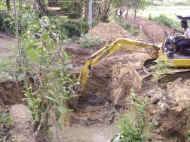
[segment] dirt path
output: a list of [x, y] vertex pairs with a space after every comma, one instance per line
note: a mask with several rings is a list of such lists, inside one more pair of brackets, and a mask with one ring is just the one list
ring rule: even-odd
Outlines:
[[66, 128], [64, 128], [64, 133], [63, 131], [64, 137], [64, 142], [110, 142], [110, 141], [116, 133], [117, 135], [118, 129], [113, 125], [108, 126], [106, 125], [99, 125], [95, 126], [87, 127], [82, 126], [78, 126]]
[[9, 57], [11, 57], [15, 56], [15, 49], [16, 39], [7, 35], [3, 33], [0, 33], [0, 61], [3, 61], [5, 59], [9, 59]]

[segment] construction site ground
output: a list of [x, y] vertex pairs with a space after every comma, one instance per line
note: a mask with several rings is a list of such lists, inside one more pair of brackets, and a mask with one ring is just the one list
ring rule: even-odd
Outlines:
[[[127, 52], [121, 51], [100, 61], [98, 65], [91, 70], [91, 75], [88, 82], [86, 93], [85, 95], [75, 94], [79, 96], [70, 102], [70, 106], [73, 111], [68, 114], [69, 118], [69, 122], [63, 129], [58, 132], [59, 138], [63, 142], [110, 142], [114, 135], [119, 132], [117, 125], [118, 121], [122, 115], [128, 112], [129, 103], [127, 99], [130, 94], [130, 90], [139, 84], [134, 84], [132, 74], [128, 74], [130, 70], [129, 65], [136, 69], [140, 68], [145, 60], [149, 58], [149, 56], [143, 49], [136, 52]], [[150, 141], [155, 142], [187, 142], [186, 137], [189, 131], [188, 126], [190, 121], [189, 116], [190, 95], [189, 93], [190, 85], [188, 77], [188, 74], [181, 78], [177, 77], [171, 81], [163, 85], [155, 82], [148, 83], [144, 90], [134, 92], [138, 95], [149, 99], [149, 104], [147, 110], [147, 120], [155, 125], [155, 129], [150, 133]], [[148, 42], [151, 40], [158, 43], [164, 40], [165, 32], [171, 32], [172, 30], [166, 27], [159, 25], [156, 23], [141, 18], [137, 18], [136, 22], [132, 23], [133, 19], [127, 18], [131, 23], [137, 25], [143, 34], [143, 36], [139, 35], [136, 38], [143, 39]], [[116, 23], [100, 23], [91, 30], [89, 34], [96, 36], [104, 40], [104, 44], [107, 44], [119, 38], [135, 38], [131, 35]], [[92, 53], [96, 52], [100, 47], [86, 49], [82, 49], [78, 43], [69, 43], [64, 46], [65, 50], [71, 55], [72, 72], [77, 76], [79, 73], [82, 66]], [[6, 95], [3, 98], [8, 98], [14, 101], [8, 101], [9, 108], [13, 105], [20, 103], [22, 96], [16, 97], [10, 94], [17, 91], [6, 88], [16, 88], [14, 82], [11, 87], [10, 82], [0, 84], [0, 94]], [[8, 55], [12, 56], [12, 49], [7, 45], [1, 44], [0, 51], [1, 58]], [[4, 38], [4, 34], [0, 38], [1, 43], [5, 42], [8, 43], [15, 43], [16, 41], [10, 37]], [[8, 109], [17, 120], [18, 114], [14, 114], [14, 109]], [[23, 106], [16, 106], [16, 108], [22, 108], [27, 112]], [[27, 129], [27, 136], [31, 129]], [[59, 142], [57, 138], [55, 138], [54, 142]], [[26, 117], [27, 121], [26, 122], [30, 121], [30, 118]], [[31, 141], [34, 141], [31, 136]], [[6, 99], [0, 101], [6, 101]], [[23, 113], [24, 115], [28, 113]]]

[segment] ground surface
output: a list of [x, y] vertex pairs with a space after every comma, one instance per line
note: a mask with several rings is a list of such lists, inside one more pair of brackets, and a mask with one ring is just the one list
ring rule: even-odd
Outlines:
[[78, 126], [66, 128], [64, 128], [63, 137], [65, 141], [66, 142], [109, 142], [116, 133], [118, 133], [118, 129], [114, 126], [104, 125], [97, 126], [99, 125], [95, 126], [87, 127], [82, 126]]
[[7, 59], [14, 56], [15, 54], [16, 43], [17, 43], [15, 38], [9, 36], [3, 33], [0, 33], [0, 44], [1, 42], [0, 47], [0, 57], [1, 55], [0, 61], [5, 60], [3, 59]]
[[[90, 79], [88, 83], [88, 88], [86, 96], [80, 97], [79, 96], [77, 104], [71, 104], [73, 111], [70, 115], [70, 124], [57, 134], [65, 142], [108, 142], [118, 132], [117, 121], [121, 114], [127, 111], [128, 106], [126, 106], [127, 98], [130, 94], [129, 90], [131, 86], [138, 85], [133, 74], [131, 74], [131, 65], [136, 70], [140, 69], [143, 63], [149, 56], [146, 52], [146, 50], [139, 50], [138, 53], [124, 52], [122, 51], [101, 61], [98, 65], [91, 70]], [[173, 83], [165, 84], [164, 89], [156, 84], [151, 84], [151, 88], [145, 88], [147, 89], [139, 94], [149, 96], [152, 102], [153, 106], [150, 107], [150, 111], [151, 117], [146, 119], [160, 124], [158, 128], [159, 132], [156, 131], [152, 137], [152, 140], [158, 142], [184, 142], [185, 133], [187, 128], [185, 126], [189, 121], [187, 108], [189, 104], [188, 100], [188, 95], [183, 95], [183, 98], [179, 97], [181, 93], [183, 94], [187, 94], [189, 87], [189, 81], [183, 82], [185, 80], [174, 80]], [[72, 43], [65, 46], [67, 52], [71, 53], [72, 61], [71, 61], [74, 71], [74, 73], [79, 74], [80, 68], [89, 57], [93, 53], [101, 47], [93, 49], [83, 49], [76, 43]], [[139, 26], [146, 37], [146, 41], [149, 37], [153, 37], [155, 41], [160, 42], [164, 37], [164, 31], [170, 31], [170, 29], [152, 22], [140, 18], [134, 23]], [[123, 37], [130, 35], [121, 28], [112, 24], [100, 24], [90, 32], [103, 37], [108, 43], [116, 39], [115, 35]], [[3, 60], [10, 59], [15, 56], [15, 48], [11, 47], [16, 43], [15, 39], [3, 34], [0, 34], [0, 61]], [[2, 92], [1, 97], [10, 99], [9, 95], [12, 95], [12, 93], [5, 94], [4, 91], [17, 87], [8, 84], [8, 87], [4, 84], [0, 86]], [[169, 137], [174, 135], [178, 138], [170, 140], [164, 137], [160, 138], [162, 133], [168, 133]], [[184, 116], [182, 120], [177, 121], [180, 115]], [[171, 97], [172, 103], [165, 98], [167, 97]], [[56, 139], [55, 137], [55, 142], [63, 142]], [[114, 34], [110, 34], [109, 31], [114, 32]], [[175, 89], [179, 90], [183, 87], [182, 92]], [[102, 33], [105, 29], [108, 32]], [[178, 84], [182, 84], [179, 89]], [[178, 103], [178, 108], [174, 105]], [[20, 102], [16, 100], [12, 100], [16, 102]], [[172, 124], [170, 126], [166, 123]], [[163, 113], [165, 117], [162, 116]], [[110, 25], [111, 31], [109, 28]]]

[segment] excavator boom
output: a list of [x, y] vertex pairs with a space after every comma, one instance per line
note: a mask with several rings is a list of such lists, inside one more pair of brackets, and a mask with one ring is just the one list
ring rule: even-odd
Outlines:
[[90, 69], [99, 63], [100, 60], [113, 54], [122, 49], [123, 50], [131, 51], [135, 51], [141, 48], [144, 48], [149, 53], [153, 60], [157, 58], [159, 53], [158, 52], [160, 48], [157, 46], [153, 44], [147, 43], [140, 41], [138, 41], [130, 39], [125, 38], [123, 39], [119, 39], [115, 41], [109, 45], [106, 46], [102, 48], [93, 54], [86, 62], [81, 71], [80, 78], [80, 83], [83, 91], [85, 89], [86, 85], [87, 82], [89, 77]]

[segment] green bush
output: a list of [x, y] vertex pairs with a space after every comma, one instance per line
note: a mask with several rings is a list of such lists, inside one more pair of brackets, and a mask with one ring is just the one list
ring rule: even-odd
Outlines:
[[16, 30], [15, 26], [16, 26], [14, 18], [12, 16], [5, 12], [0, 12], [0, 31], [5, 32], [10, 34], [14, 34]]
[[151, 20], [163, 25], [164, 25], [171, 28], [179, 28], [179, 23], [173, 19], [166, 16], [162, 14], [161, 15], [157, 17], [153, 17], [153, 19], [150, 15], [149, 18], [149, 20]]
[[99, 38], [97, 37], [93, 37], [87, 34], [85, 35], [84, 36], [80, 38], [80, 47], [85, 48], [97, 47], [98, 46], [101, 44], [102, 44], [103, 41]]
[[[14, 16], [6, 12], [0, 12], [0, 31], [5, 32], [11, 34], [15, 34], [16, 32], [16, 21], [15, 17], [12, 17]], [[27, 9], [23, 9], [21, 13], [22, 13], [20, 18], [18, 18], [20, 26], [20, 30], [23, 30], [18, 32], [20, 33], [24, 33], [28, 26], [30, 25], [30, 26], [38, 20], [38, 14], [35, 12], [31, 10]]]
[[39, 88], [33, 92], [31, 84], [26, 82], [26, 86], [25, 95], [27, 104], [31, 110], [34, 122], [36, 122], [35, 124], [48, 127], [49, 126], [48, 121], [50, 118], [50, 113], [56, 117], [55, 123], [61, 121], [64, 113], [68, 111], [66, 107], [66, 103], [71, 96], [74, 91], [73, 87], [77, 81], [71, 77], [66, 67], [67, 54], [62, 48], [58, 46], [59, 40], [59, 33], [57, 33], [57, 29], [55, 26], [47, 16], [43, 16], [39, 20], [32, 24], [27, 26], [27, 30], [22, 37], [22, 42], [24, 49], [27, 62], [28, 66], [24, 65], [21, 69], [25, 71], [32, 72], [36, 74], [41, 74], [43, 76], [42, 78], [38, 75], [36, 77], [37, 83]]
[[129, 100], [131, 105], [129, 108], [129, 110], [125, 116], [123, 117], [122, 118], [119, 123], [120, 133], [120, 134], [113, 139], [112, 142], [145, 142], [148, 137], [145, 131], [146, 126], [145, 113], [146, 102], [141, 99], [137, 98], [136, 94], [133, 92], [131, 92], [131, 97]]
[[87, 22], [86, 22], [83, 20], [77, 20], [79, 21], [75, 20], [67, 20], [63, 22], [60, 26], [62, 29], [62, 30], [68, 38], [76, 37], [80, 37], [80, 36], [88, 31], [88, 27]]

